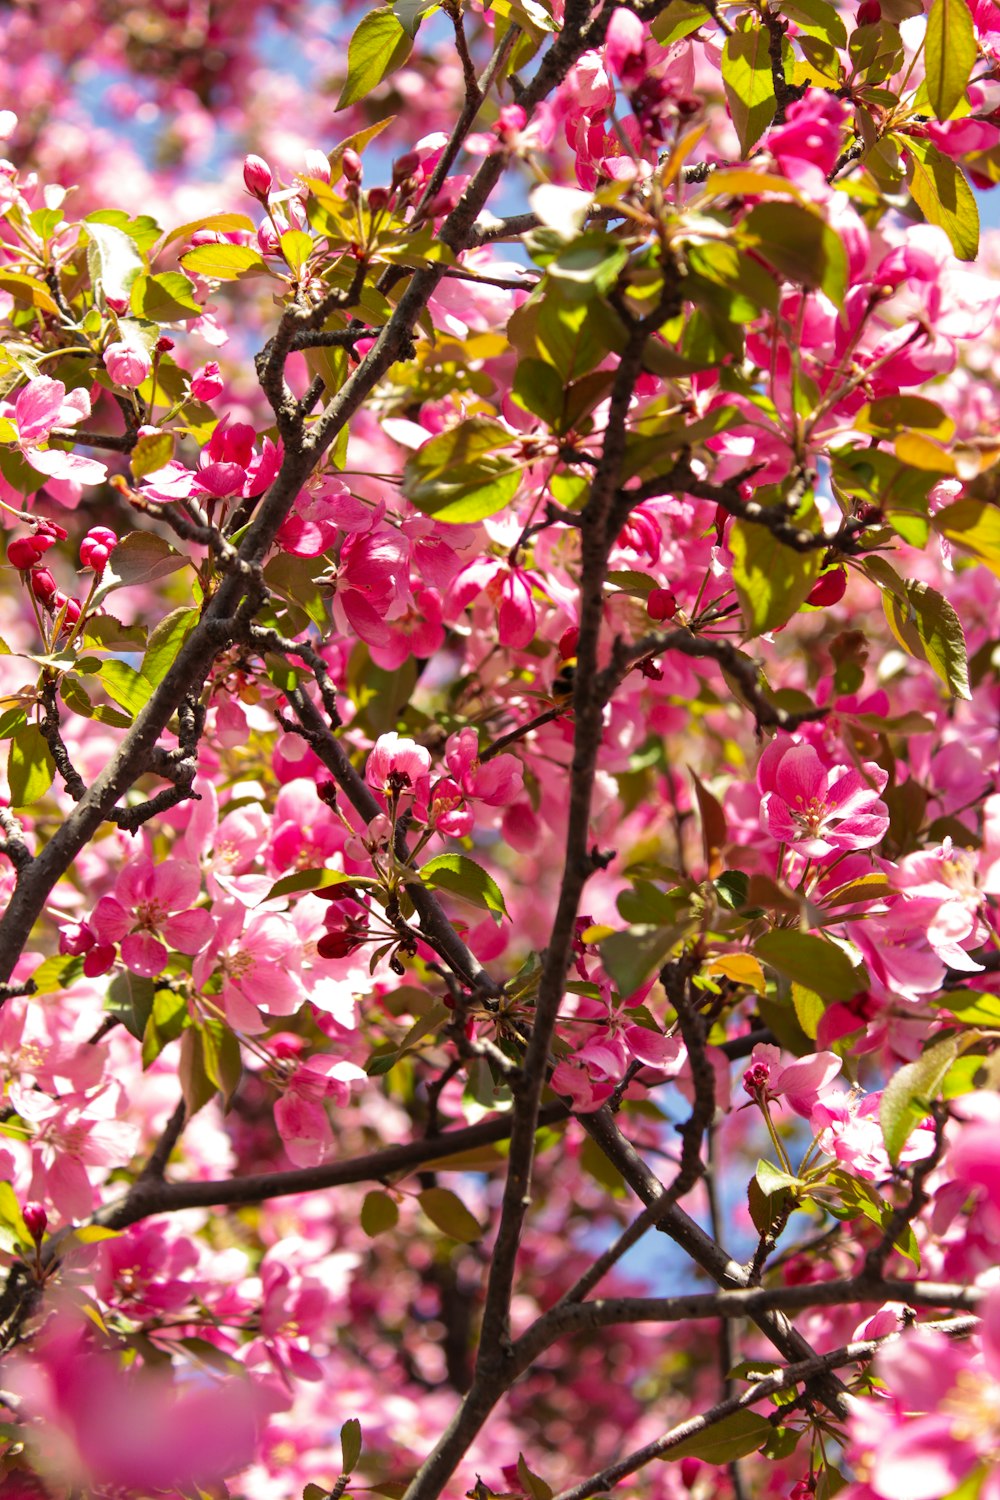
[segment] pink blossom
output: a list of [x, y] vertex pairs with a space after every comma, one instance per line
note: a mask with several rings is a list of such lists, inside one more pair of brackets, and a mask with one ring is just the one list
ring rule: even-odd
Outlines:
[[111, 379], [117, 384], [128, 389], [138, 388], [149, 375], [152, 367], [151, 359], [147, 351], [135, 342], [121, 340], [108, 345], [104, 352], [103, 359]]
[[449, 737], [445, 752], [445, 763], [467, 797], [477, 798], [491, 806], [505, 806], [519, 795], [523, 786], [523, 776], [520, 762], [516, 756], [505, 753], [495, 757], [484, 765], [479, 758], [479, 736], [470, 726]]
[[888, 773], [873, 762], [864, 762], [861, 771], [839, 767], [826, 770], [812, 745], [797, 743], [786, 736], [777, 736], [764, 752], [758, 765], [757, 784], [762, 794], [761, 811], [771, 836], [794, 847], [809, 858], [821, 858], [832, 853], [871, 847], [880, 841], [889, 827], [888, 809], [878, 796], [888, 782]]
[[290, 1015], [297, 1011], [306, 997], [301, 977], [302, 950], [297, 930], [287, 918], [275, 912], [260, 912], [247, 919], [245, 910], [236, 900], [216, 903], [214, 909], [218, 924], [211, 950], [203, 951], [196, 959], [192, 971], [197, 984], [204, 984], [212, 973], [221, 975], [223, 1007], [233, 1028], [252, 1034], [263, 1030], [260, 1012], [270, 1015]]
[[365, 776], [368, 784], [386, 796], [398, 795], [404, 791], [413, 792], [429, 776], [431, 764], [429, 752], [412, 740], [391, 732], [380, 736], [369, 754], [365, 770]]
[[199, 895], [201, 882], [197, 867], [182, 860], [169, 859], [156, 866], [145, 854], [128, 861], [117, 878], [114, 895], [101, 897], [90, 920], [92, 929], [103, 946], [120, 942], [122, 960], [134, 973], [151, 976], [161, 973], [168, 962], [168, 945], [182, 953], [197, 954], [212, 937], [214, 923], [208, 911], [193, 906]]
[[225, 388], [219, 365], [216, 361], [209, 361], [191, 377], [191, 392], [197, 399], [208, 402], [220, 395]]
[[320, 1054], [314, 1054], [292, 1072], [275, 1107], [275, 1121], [287, 1154], [294, 1165], [302, 1167], [316, 1165], [328, 1158], [334, 1147], [334, 1136], [324, 1101], [331, 1100], [340, 1108], [349, 1102], [352, 1083], [363, 1083], [368, 1080], [364, 1070], [348, 1060]]
[[831, 1091], [833, 1081], [841, 1072], [842, 1060], [833, 1052], [821, 1052], [804, 1056], [783, 1065], [781, 1050], [774, 1045], [758, 1044], [752, 1052], [744, 1078], [744, 1087], [753, 1097], [786, 1102], [795, 1113], [807, 1118], [818, 1101]]
[[81, 484], [101, 483], [108, 475], [104, 463], [77, 454], [39, 446], [48, 440], [52, 429], [72, 427], [91, 415], [91, 401], [87, 392], [79, 388], [67, 393], [63, 382], [44, 376], [35, 376], [21, 389], [14, 402], [0, 401], [0, 417], [13, 423], [17, 442], [32, 468], [52, 479], [66, 480]]

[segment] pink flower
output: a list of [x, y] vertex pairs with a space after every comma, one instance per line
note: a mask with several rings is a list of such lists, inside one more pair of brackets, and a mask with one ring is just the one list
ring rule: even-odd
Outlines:
[[468, 727], [449, 737], [445, 752], [445, 763], [466, 796], [479, 799], [491, 806], [503, 806], [514, 800], [523, 789], [523, 777], [520, 761], [513, 754], [502, 754], [483, 765], [479, 758], [479, 738], [475, 729]]
[[396, 732], [380, 735], [369, 755], [365, 773], [368, 784], [386, 796], [397, 795], [404, 791], [412, 792], [429, 776], [431, 764], [430, 753], [410, 739], [400, 737]]
[[191, 392], [197, 399], [208, 402], [220, 395], [224, 389], [224, 383], [218, 363], [211, 360], [191, 377]]
[[119, 341], [109, 345], [104, 352], [103, 359], [109, 375], [116, 384], [129, 389], [138, 388], [149, 375], [152, 367], [151, 358], [144, 348], [134, 342]]
[[888, 809], [878, 796], [888, 782], [888, 773], [872, 761], [863, 763], [863, 772], [842, 767], [826, 770], [814, 748], [779, 735], [763, 753], [758, 767], [757, 784], [763, 795], [761, 809], [770, 836], [787, 843], [809, 858], [820, 858], [835, 852], [872, 847], [882, 839], [889, 826]]
[[251, 154], [245, 158], [243, 166], [243, 177], [247, 191], [253, 196], [265, 201], [273, 182], [273, 174], [267, 162], [259, 156]]
[[134, 973], [151, 976], [161, 973], [168, 960], [168, 950], [160, 936], [176, 951], [196, 955], [209, 941], [215, 928], [209, 911], [192, 906], [200, 893], [201, 879], [198, 867], [182, 860], [170, 859], [156, 866], [145, 854], [128, 861], [118, 876], [114, 895], [101, 898], [90, 920], [91, 927], [102, 945], [120, 943], [122, 960]]
[[833, 1052], [821, 1052], [804, 1056], [782, 1066], [781, 1050], [774, 1045], [758, 1044], [752, 1052], [744, 1078], [744, 1087], [751, 1097], [786, 1102], [795, 1113], [807, 1118], [820, 1099], [830, 1092], [832, 1083], [842, 1070], [842, 1060]]
[[274, 912], [259, 912], [246, 921], [246, 911], [236, 900], [215, 905], [218, 924], [211, 950], [201, 952], [192, 967], [195, 983], [202, 986], [214, 972], [222, 975], [222, 1001], [228, 1021], [235, 1029], [253, 1034], [264, 1030], [259, 1011], [272, 1015], [289, 1015], [297, 1011], [307, 996], [301, 978], [302, 945], [297, 930], [287, 918]]
[[96, 484], [108, 477], [105, 464], [81, 455], [38, 446], [48, 440], [52, 429], [72, 427], [91, 415], [90, 395], [81, 388], [67, 394], [64, 383], [45, 376], [36, 376], [22, 389], [14, 402], [0, 401], [0, 416], [13, 423], [19, 447], [33, 469], [53, 479], [73, 481], [78, 484]]
[[366, 1083], [367, 1076], [363, 1069], [345, 1059], [315, 1053], [294, 1070], [287, 1082], [285, 1091], [275, 1106], [275, 1122], [289, 1158], [297, 1167], [314, 1166], [327, 1159], [333, 1150], [334, 1136], [324, 1101], [331, 1100], [340, 1108], [349, 1102], [352, 1083]]
[[91, 1097], [79, 1092], [53, 1099], [17, 1083], [10, 1090], [17, 1111], [31, 1131], [32, 1159], [31, 1199], [52, 1204], [67, 1222], [85, 1218], [95, 1207], [95, 1194], [91, 1179], [91, 1169], [121, 1165], [129, 1160], [139, 1140], [137, 1127], [117, 1118], [120, 1091], [108, 1089]]

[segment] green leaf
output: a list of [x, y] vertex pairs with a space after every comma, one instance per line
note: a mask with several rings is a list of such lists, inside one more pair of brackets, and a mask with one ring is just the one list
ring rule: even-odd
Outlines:
[[687, 932], [687, 923], [678, 923], [666, 926], [635, 925], [626, 931], [614, 933], [599, 944], [603, 966], [611, 977], [620, 995], [626, 997], [634, 993], [654, 971], [660, 968]]
[[437, 856], [423, 865], [419, 873], [423, 882], [433, 888], [442, 889], [467, 901], [474, 906], [489, 911], [499, 926], [503, 917], [509, 917], [501, 890], [493, 878], [476, 862], [464, 855], [448, 853]]
[[113, 659], [104, 663], [98, 675], [105, 692], [134, 718], [148, 702], [152, 692], [152, 685], [133, 668], [123, 661]]
[[925, 83], [928, 99], [939, 122], [947, 120], [965, 95], [966, 89], [978, 52], [973, 22], [966, 0], [935, 0], [928, 15], [924, 49]]
[[734, 31], [727, 37], [723, 48], [721, 70], [730, 115], [739, 140], [741, 156], [745, 158], [772, 120], [776, 107], [773, 77], [769, 52], [769, 34], [764, 24], [754, 23], [745, 30]]
[[158, 686], [175, 660], [187, 636], [199, 620], [199, 611], [195, 609], [180, 608], [172, 611], [158, 622], [149, 638], [141, 669], [141, 677], [154, 687]]
[[1000, 995], [970, 990], [946, 990], [934, 1001], [935, 1005], [950, 1012], [963, 1024], [1000, 1029]]
[[756, 249], [785, 279], [807, 288], [819, 288], [835, 305], [842, 306], [847, 284], [847, 258], [842, 240], [818, 213], [800, 204], [783, 202], [765, 202], [755, 206], [737, 228], [736, 234], [743, 247]]
[[660, 45], [666, 47], [706, 25], [706, 13], [702, 5], [684, 0], [670, 0], [670, 4], [656, 16], [651, 25], [651, 31], [654, 38]]
[[242, 1058], [239, 1043], [231, 1028], [216, 1018], [207, 1018], [202, 1022], [201, 1035], [203, 1060], [206, 1077], [222, 1095], [223, 1108], [228, 1109], [242, 1076]]
[[190, 1026], [182, 1033], [178, 1077], [189, 1119], [216, 1096], [217, 1087], [209, 1077], [206, 1069], [203, 1042], [203, 1032], [196, 1026]]
[[494, 515], [511, 501], [519, 488], [524, 468], [523, 460], [510, 448], [511, 434], [503, 425], [486, 418], [474, 417], [462, 422], [424, 443], [406, 462], [403, 478], [403, 493], [418, 510], [438, 520], [458, 524], [474, 522]]
[[282, 252], [291, 270], [298, 274], [309, 259], [314, 249], [314, 242], [310, 235], [300, 230], [289, 230], [281, 235], [280, 244]]
[[218, 243], [198, 246], [184, 254], [180, 263], [187, 269], [204, 277], [220, 281], [235, 280], [245, 275], [268, 274], [268, 268], [261, 253], [253, 247], [228, 243]]
[[56, 993], [70, 988], [75, 981], [83, 972], [83, 957], [59, 954], [51, 956], [43, 961], [34, 971], [31, 977], [38, 995]]
[[363, 18], [352, 35], [348, 48], [347, 75], [345, 83], [335, 107], [338, 111], [364, 98], [386, 77], [401, 66], [408, 59], [413, 40], [392, 10], [382, 9], [372, 11]]
[[116, 1018], [132, 1036], [141, 1041], [153, 1010], [155, 985], [151, 978], [135, 974], [129, 970], [123, 970], [115, 975], [109, 986], [104, 1005], [105, 1011]]
[[342, 1455], [342, 1473], [349, 1474], [353, 1472], [361, 1456], [363, 1443], [361, 1426], [358, 1418], [353, 1418], [346, 1421], [341, 1428], [340, 1436]]
[[684, 1456], [692, 1456], [714, 1465], [723, 1465], [754, 1453], [772, 1434], [772, 1426], [762, 1415], [744, 1410], [732, 1414], [714, 1423], [703, 1431], [670, 1448], [662, 1457], [664, 1461], [672, 1461]]
[[960, 618], [950, 602], [928, 584], [900, 577], [882, 556], [866, 558], [865, 569], [881, 589], [884, 612], [892, 633], [901, 646], [916, 659], [928, 662], [947, 687], [953, 697], [971, 700], [966, 642]]
[[794, 20], [800, 32], [826, 40], [835, 48], [844, 48], [847, 44], [847, 35], [844, 22], [834, 6], [826, 0], [781, 0], [781, 13]]
[[422, 1191], [419, 1195], [421, 1209], [435, 1226], [447, 1236], [461, 1243], [470, 1244], [478, 1242], [482, 1237], [484, 1231], [477, 1221], [456, 1195], [449, 1190], [438, 1187], [432, 1187]]
[[179, 1037], [188, 1023], [189, 1013], [185, 996], [165, 987], [155, 990], [152, 1009], [142, 1040], [142, 1068], [147, 1069], [169, 1043]]
[[89, 241], [87, 252], [88, 269], [94, 292], [116, 301], [129, 302], [131, 287], [145, 267], [132, 238], [121, 229], [111, 225], [90, 221], [85, 226]]
[[915, 1061], [900, 1068], [888, 1082], [881, 1096], [880, 1121], [887, 1152], [892, 1163], [896, 1164], [912, 1131], [928, 1114], [929, 1104], [937, 1095], [947, 1072], [957, 1053], [958, 1044], [955, 1037], [946, 1037], [932, 1045]]
[[360, 1219], [362, 1229], [369, 1238], [376, 1238], [379, 1234], [392, 1230], [398, 1222], [399, 1212], [396, 1202], [389, 1194], [381, 1190], [372, 1190], [366, 1194], [362, 1204]]
[[7, 775], [11, 806], [16, 809], [32, 807], [47, 792], [53, 781], [56, 768], [47, 744], [38, 725], [29, 722], [11, 736], [7, 768]]
[[791, 929], [774, 929], [761, 937], [754, 946], [754, 951], [763, 961], [794, 982], [804, 986], [829, 1001], [849, 999], [866, 986], [863, 971], [854, 969], [845, 951], [821, 937]]
[[910, 193], [928, 221], [944, 229], [958, 258], [965, 261], [975, 260], [979, 242], [979, 215], [974, 193], [960, 168], [927, 139], [906, 136], [899, 139], [899, 143], [908, 154], [910, 163]]
[[593, 230], [572, 241], [548, 266], [548, 274], [551, 279], [560, 283], [563, 294], [569, 302], [588, 302], [598, 295], [603, 296], [613, 290], [628, 259], [628, 250], [624, 244], [599, 230]]
[[138, 481], [166, 466], [173, 456], [174, 446], [174, 435], [169, 432], [146, 433], [138, 439], [129, 456], [129, 463], [134, 479]]
[[136, 532], [127, 533], [115, 547], [102, 579], [100, 593], [102, 597], [116, 589], [154, 582], [187, 565], [189, 560], [173, 549], [165, 539], [151, 532]]
[[792, 1001], [796, 1016], [803, 1031], [811, 1040], [816, 1040], [819, 1024], [826, 1009], [823, 999], [816, 991], [793, 981], [791, 988]]
[[765, 1197], [772, 1197], [776, 1194], [786, 1192], [798, 1193], [804, 1184], [797, 1178], [775, 1166], [765, 1159], [760, 1159], [757, 1164], [755, 1178]]
[[[798, 612], [818, 577], [822, 563], [822, 550], [817, 548], [807, 552], [799, 552], [785, 545], [765, 525], [738, 519], [730, 527], [729, 546], [733, 556], [732, 575], [748, 636], [754, 637], [775, 629], [784, 624]], [[802, 529], [813, 531], [818, 530], [818, 517], [811, 501]]]
[[130, 302], [132, 310], [136, 315], [159, 323], [176, 322], [201, 315], [203, 309], [195, 297], [193, 283], [180, 272], [168, 272], [152, 275], [139, 275], [131, 287]]
[[531, 1471], [523, 1455], [519, 1452], [517, 1466], [517, 1473], [520, 1484], [530, 1500], [551, 1500], [554, 1492], [549, 1484]]
[[33, 1244], [32, 1238], [25, 1224], [21, 1208], [13, 1188], [9, 1182], [0, 1182], [0, 1246], [9, 1253], [16, 1253], [20, 1248]]
[[279, 897], [306, 892], [327, 889], [344, 884], [354, 886], [369, 887], [377, 884], [373, 879], [345, 873], [341, 871], [328, 869], [306, 869], [281, 878], [269, 891], [267, 901]]
[[1000, 507], [973, 499], [963, 499], [943, 509], [934, 516], [931, 523], [933, 529], [1000, 576]]

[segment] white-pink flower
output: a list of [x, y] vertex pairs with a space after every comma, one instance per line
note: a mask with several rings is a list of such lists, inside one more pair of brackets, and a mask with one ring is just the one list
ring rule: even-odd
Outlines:
[[428, 751], [411, 739], [400, 737], [395, 731], [379, 736], [369, 755], [366, 765], [366, 780], [370, 786], [387, 796], [415, 791], [430, 774], [431, 759]]
[[67, 480], [82, 484], [98, 484], [108, 476], [105, 464], [84, 456], [39, 445], [48, 442], [52, 429], [73, 427], [91, 415], [91, 402], [88, 392], [79, 388], [67, 393], [64, 383], [46, 376], [36, 376], [23, 387], [13, 402], [0, 401], [0, 417], [11, 425], [13, 435], [5, 440], [16, 442], [32, 468], [52, 479]]

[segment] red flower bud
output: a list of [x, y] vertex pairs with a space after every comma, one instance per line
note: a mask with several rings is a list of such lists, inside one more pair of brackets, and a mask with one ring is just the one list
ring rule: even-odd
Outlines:
[[34, 568], [30, 575], [30, 583], [34, 597], [44, 603], [52, 599], [58, 590], [54, 577], [49, 568]]
[[65, 540], [68, 535], [67, 530], [51, 520], [43, 519], [34, 522], [36, 533], [40, 536], [44, 535], [59, 540]]
[[36, 1245], [40, 1244], [44, 1236], [47, 1225], [47, 1211], [38, 1203], [28, 1203], [23, 1208], [22, 1215], [29, 1234]]
[[418, 169], [420, 165], [420, 155], [415, 151], [408, 151], [401, 156], [394, 162], [392, 180], [394, 185], [398, 184], [412, 176]]
[[9, 563], [20, 571], [26, 572], [32, 569], [48, 546], [52, 545], [51, 540], [45, 538], [44, 545], [38, 546], [39, 538], [33, 536], [24, 538], [16, 538], [7, 546], [7, 559]]
[[577, 651], [579, 639], [579, 629], [575, 626], [570, 626], [561, 635], [558, 645], [559, 654], [561, 659], [566, 660], [575, 656]]
[[647, 613], [651, 619], [658, 622], [672, 619], [677, 612], [677, 603], [674, 593], [668, 588], [654, 588], [647, 597]]
[[328, 959], [346, 957], [358, 946], [359, 939], [354, 934], [341, 930], [327, 932], [317, 941], [317, 952], [320, 957]]
[[847, 570], [839, 566], [822, 574], [807, 597], [806, 603], [819, 607], [833, 605], [843, 597], [847, 586]]
[[856, 14], [856, 23], [858, 27], [878, 24], [881, 19], [882, 12], [879, 0], [862, 0], [862, 4], [860, 5]]
[[68, 924], [61, 929], [59, 937], [59, 948], [60, 954], [78, 956], [84, 955], [94, 947], [96, 940], [94, 933], [86, 922]]
[[83, 971], [86, 977], [97, 977], [106, 973], [114, 966], [117, 955], [115, 946], [111, 944], [104, 944], [90, 949], [84, 957]]

